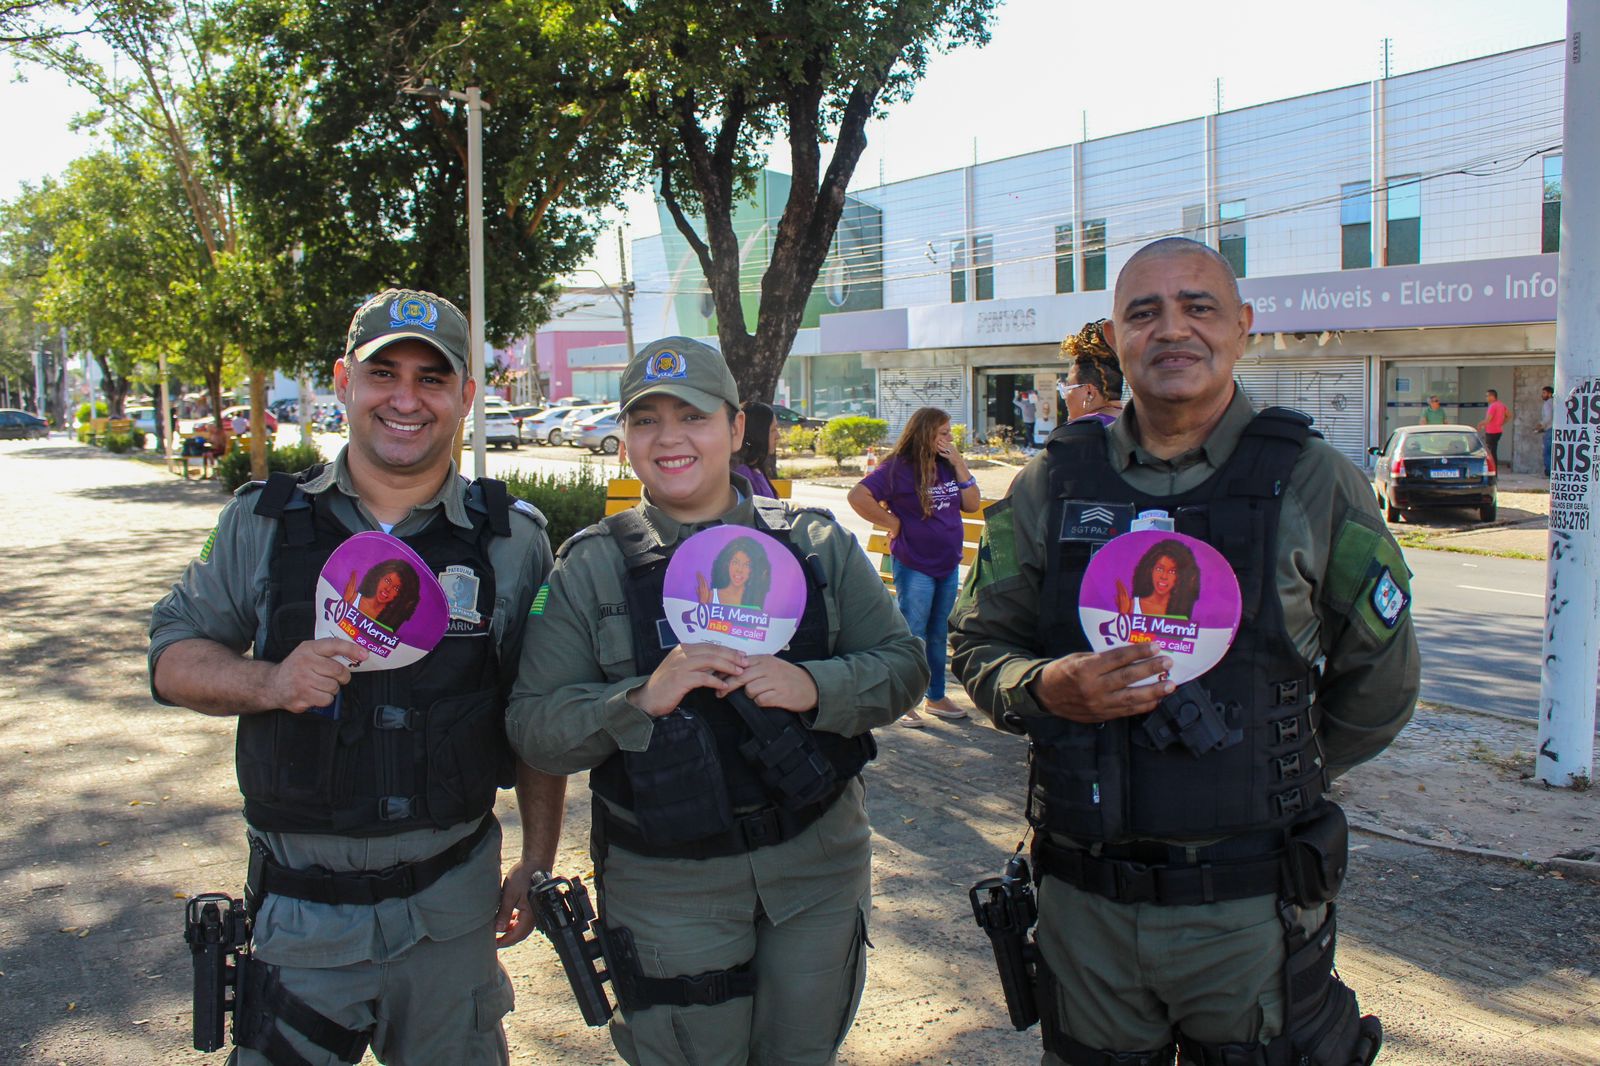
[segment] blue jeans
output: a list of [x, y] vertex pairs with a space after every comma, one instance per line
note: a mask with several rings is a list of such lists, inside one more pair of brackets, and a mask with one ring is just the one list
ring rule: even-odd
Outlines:
[[959, 590], [959, 571], [953, 570], [945, 577], [935, 578], [892, 559], [892, 574], [899, 609], [913, 635], [923, 641], [931, 677], [925, 698], [936, 701], [944, 698], [948, 639], [948, 618]]

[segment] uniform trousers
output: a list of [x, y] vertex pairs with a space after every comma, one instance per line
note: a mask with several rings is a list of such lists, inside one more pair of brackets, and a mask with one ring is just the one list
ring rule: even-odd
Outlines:
[[641, 970], [650, 977], [693, 976], [750, 962], [756, 975], [756, 992], [712, 1006], [659, 1005], [636, 1011], [619, 1010], [610, 1025], [613, 1042], [622, 1059], [635, 1066], [825, 1066], [836, 1061], [836, 1053], [853, 1020], [866, 980], [866, 922], [870, 904], [870, 839], [846, 845], [861, 852], [861, 861], [826, 894], [778, 922], [768, 916], [749, 862], [716, 858], [705, 862], [640, 856], [614, 845], [596, 864], [602, 873], [602, 916], [608, 928], [627, 927], [635, 937]]
[[[1171, 1044], [1179, 1028], [1187, 1037], [1208, 1044], [1265, 1042], [1282, 1033], [1284, 1024], [1285, 931], [1275, 895], [1188, 906], [1116, 902], [1045, 876], [1040, 887], [1037, 941], [1054, 983], [1053, 1002], [1041, 998], [1041, 1011], [1053, 1010], [1063, 1032], [1091, 1049], [1120, 1052], [1151, 1051]], [[1321, 927], [1326, 907], [1298, 910], [1298, 921], [1308, 931]], [[1046, 1052], [1041, 1061], [1048, 1066], [1062, 1066], [1064, 1059]]]
[[[279, 978], [285, 987], [331, 1021], [356, 1031], [373, 1026], [372, 1054], [387, 1066], [507, 1066], [510, 1057], [500, 1019], [513, 1008], [514, 996], [510, 980], [495, 956], [493, 921], [446, 942], [423, 939], [392, 960], [326, 968], [278, 966]], [[335, 1066], [342, 1061], [280, 1020], [274, 1024], [296, 1050], [315, 1066]], [[268, 1058], [249, 1048], [235, 1048], [229, 1066], [270, 1066]]]

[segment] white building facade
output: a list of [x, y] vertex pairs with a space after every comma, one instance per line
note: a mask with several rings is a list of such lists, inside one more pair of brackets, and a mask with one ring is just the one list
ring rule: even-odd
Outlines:
[[[852, 195], [882, 212], [881, 309], [822, 315], [814, 337], [804, 332], [785, 378], [789, 404], [807, 407], [807, 365], [827, 361], [871, 388], [871, 408], [896, 431], [913, 409], [940, 405], [980, 436], [1021, 424], [1015, 399], [1026, 390], [1046, 394], [1066, 369], [1058, 354], [1059, 341], [1111, 312], [1110, 289], [1128, 256], [1149, 241], [1176, 234], [1205, 241], [1233, 262], [1255, 313], [1255, 335], [1235, 375], [1257, 406], [1284, 404], [1308, 411], [1327, 438], [1359, 464], [1396, 426], [1417, 421], [1429, 395], [1438, 394], [1453, 420], [1479, 422], [1490, 387], [1513, 409], [1514, 421], [1501, 448], [1502, 466], [1538, 471], [1538, 388], [1552, 380], [1562, 154], [1562, 42], [1554, 43], [859, 190]], [[703, 323], [678, 323], [670, 291], [688, 276], [668, 268], [658, 237], [636, 242], [641, 342], [672, 332], [703, 334]]]

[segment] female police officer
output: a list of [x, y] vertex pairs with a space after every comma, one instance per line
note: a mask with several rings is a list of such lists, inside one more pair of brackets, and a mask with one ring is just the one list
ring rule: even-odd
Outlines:
[[[830, 1063], [851, 1022], [864, 982], [863, 946], [870, 891], [870, 836], [859, 773], [875, 752], [868, 729], [894, 721], [914, 704], [927, 684], [925, 658], [853, 537], [825, 513], [752, 496], [748, 481], [730, 473], [730, 458], [744, 436], [737, 388], [719, 352], [683, 337], [651, 343], [630, 362], [620, 382], [628, 456], [644, 488], [644, 503], [573, 536], [533, 606], [526, 655], [507, 722], [513, 744], [530, 764], [553, 774], [589, 769], [594, 802], [592, 849], [606, 935], [635, 949], [616, 986], [622, 1009], [612, 1021], [612, 1037], [623, 1059], [635, 1064]], [[754, 655], [710, 644], [679, 644], [664, 620], [663, 571], [680, 542], [701, 529], [722, 523], [753, 527], [789, 545], [809, 585], [805, 613], [789, 646], [778, 656]]]

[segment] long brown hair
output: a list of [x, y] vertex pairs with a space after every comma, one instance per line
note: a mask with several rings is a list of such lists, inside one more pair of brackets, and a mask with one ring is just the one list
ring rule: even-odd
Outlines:
[[931, 487], [938, 481], [938, 468], [937, 437], [945, 425], [951, 421], [950, 415], [940, 408], [924, 407], [916, 410], [907, 421], [889, 457], [906, 463], [915, 473], [917, 492], [924, 519], [932, 515]]

